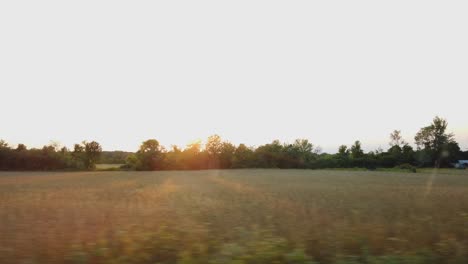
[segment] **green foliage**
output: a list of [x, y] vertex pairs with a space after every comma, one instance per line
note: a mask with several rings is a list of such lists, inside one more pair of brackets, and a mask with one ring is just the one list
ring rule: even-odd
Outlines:
[[234, 168], [249, 168], [254, 167], [254, 162], [255, 164], [254, 157], [254, 151], [250, 148], [248, 147], [244, 144], [240, 144], [236, 149], [234, 152], [233, 161], [232, 159], [233, 167]]
[[305, 253], [304, 249], [300, 248], [297, 248], [285, 255], [285, 263], [290, 264], [318, 264], [312, 258]]
[[454, 135], [446, 132], [448, 124], [446, 120], [439, 117], [435, 117], [431, 125], [421, 128], [419, 132], [415, 135], [415, 141], [419, 149], [423, 149], [427, 154], [430, 158], [433, 163], [436, 167], [440, 167], [444, 163], [450, 162], [452, 157], [449, 155], [457, 154], [460, 150], [456, 144], [454, 140]]
[[225, 141], [218, 135], [209, 136], [203, 149], [202, 141], [198, 141], [181, 148], [174, 146], [168, 151], [155, 139], [144, 141], [136, 153], [123, 152], [119, 151], [102, 153], [100, 145], [96, 142], [85, 142], [75, 145], [71, 155], [68, 150], [60, 151], [54, 146], [43, 147], [41, 155], [37, 149], [28, 150], [25, 145], [19, 144], [16, 149], [11, 149], [5, 141], [0, 141], [0, 170], [39, 169], [43, 170], [60, 169], [95, 169], [96, 162], [115, 164], [122, 164], [125, 160], [125, 165], [121, 169], [148, 170], [192, 170], [215, 169], [248, 168], [311, 169], [334, 168], [365, 168], [369, 170], [375, 170], [379, 168], [394, 168], [404, 164], [405, 169], [414, 172], [416, 167], [426, 167], [436, 165], [436, 167], [451, 167], [454, 162], [459, 159], [468, 159], [468, 151], [463, 153], [451, 134], [446, 133], [448, 123], [443, 118], [436, 117], [431, 125], [423, 128], [419, 131], [415, 138], [418, 147], [416, 151], [404, 140], [399, 130], [393, 131], [390, 136], [390, 148], [386, 151], [379, 149], [365, 153], [360, 141], [356, 141], [349, 148], [345, 145], [341, 145], [336, 154], [321, 153], [320, 147], [316, 147], [306, 139], [297, 139], [292, 143], [283, 143], [278, 140], [254, 148], [241, 144], [236, 147], [232, 143]]
[[219, 135], [214, 135], [209, 137], [208, 137], [205, 149], [206, 154], [208, 163], [206, 167], [210, 169], [213, 168], [219, 168], [228, 169], [233, 167], [234, 154], [237, 148], [229, 142], [223, 142]]
[[128, 157], [128, 159], [133, 167], [138, 170], [159, 170], [164, 168], [164, 159], [163, 152], [164, 150], [157, 140], [153, 139], [150, 139], [143, 142], [136, 154]]
[[96, 165], [96, 163], [98, 160], [102, 151], [102, 148], [98, 142], [94, 141], [90, 142], [83, 142], [84, 147], [85, 151], [85, 164], [86, 168], [91, 169], [95, 169]]
[[100, 158], [98, 162], [100, 164], [124, 164], [128, 156], [132, 154], [131, 152], [119, 151], [103, 151], [100, 156]]
[[411, 172], [415, 173], [417, 172], [417, 168], [414, 166], [410, 164], [406, 163], [404, 164], [398, 165], [396, 168], [404, 170], [407, 170]]
[[360, 141], [355, 141], [355, 142], [351, 147], [350, 151], [351, 155], [352, 158], [356, 160], [360, 159], [364, 157], [364, 151], [362, 150], [361, 143]]
[[15, 149], [10, 148], [5, 141], [0, 141], [0, 170], [55, 170], [78, 169], [94, 169], [97, 161], [102, 150], [100, 144], [94, 141], [90, 142], [84, 142], [81, 144], [75, 144], [73, 152], [71, 152], [65, 147], [61, 147], [56, 143], [44, 146], [40, 149], [33, 148], [29, 149], [23, 144], [19, 144]]
[[100, 155], [102, 151], [102, 148], [98, 142], [94, 141], [88, 142], [84, 141], [80, 144], [74, 144], [74, 150], [72, 154], [73, 159], [75, 162], [75, 167], [82, 168], [90, 170], [95, 169], [97, 161], [99, 160]]

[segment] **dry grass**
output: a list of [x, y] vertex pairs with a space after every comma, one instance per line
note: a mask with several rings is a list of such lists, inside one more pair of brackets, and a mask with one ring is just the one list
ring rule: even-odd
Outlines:
[[[189, 172], [94, 172], [64, 173], [0, 173], [0, 263], [176, 263], [264, 263], [276, 261], [280, 263], [310, 263], [305, 260], [293, 262], [288, 259], [301, 250], [321, 263], [333, 263], [352, 259], [366, 263], [383, 263], [386, 258], [376, 259], [369, 256], [414, 256], [425, 254], [438, 263], [464, 263], [468, 249], [468, 175], [466, 171], [427, 171], [416, 174], [390, 172], [283, 170], [218, 170]], [[274, 252], [286, 252], [281, 257]], [[420, 263], [416, 261], [400, 263]]]

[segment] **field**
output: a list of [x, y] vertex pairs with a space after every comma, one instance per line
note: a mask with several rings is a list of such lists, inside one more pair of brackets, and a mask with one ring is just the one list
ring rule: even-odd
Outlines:
[[468, 171], [425, 171], [418, 173], [354, 171], [274, 170], [212, 170], [208, 171], [136, 172], [69, 172], [65, 173], [33, 172], [0, 172], [0, 263], [116, 263], [229, 263], [233, 264], [270, 263], [468, 263]]

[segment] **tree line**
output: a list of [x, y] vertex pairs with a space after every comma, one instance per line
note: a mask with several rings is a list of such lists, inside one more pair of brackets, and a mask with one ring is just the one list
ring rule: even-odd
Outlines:
[[95, 141], [88, 142], [84, 141], [79, 144], [75, 144], [73, 151], [65, 147], [59, 147], [59, 145], [54, 143], [45, 146], [39, 149], [29, 149], [23, 144], [18, 144], [16, 148], [10, 147], [4, 140], [0, 140], [0, 170], [65, 170], [69, 169], [78, 170], [90, 170], [94, 169], [100, 157], [102, 150], [101, 145]]
[[122, 152], [102, 152], [101, 146], [96, 141], [75, 144], [73, 150], [58, 147], [52, 144], [39, 149], [28, 149], [21, 143], [15, 148], [11, 148], [5, 141], [0, 141], [0, 170], [49, 170], [72, 169], [94, 169], [97, 162], [118, 164], [123, 163], [122, 169], [146, 170], [190, 170], [244, 168], [277, 168], [290, 169], [351, 168], [358, 167], [372, 169], [380, 167], [388, 168], [397, 167], [405, 168], [424, 167], [450, 167], [452, 163], [460, 159], [468, 159], [468, 151], [462, 152], [458, 144], [454, 139], [454, 135], [446, 132], [448, 124], [445, 119], [435, 117], [430, 125], [421, 128], [415, 137], [416, 150], [402, 138], [401, 131], [395, 130], [390, 135], [389, 147], [386, 151], [379, 149], [365, 153], [359, 140], [349, 146], [345, 145], [340, 146], [336, 154], [322, 153], [320, 149], [306, 139], [298, 139], [291, 143], [282, 143], [277, 140], [267, 144], [256, 147], [250, 147], [243, 144], [236, 146], [217, 135], [209, 136], [204, 147], [200, 141], [190, 144], [183, 149], [176, 146], [166, 149], [155, 139], [150, 139], [143, 142], [136, 153]]

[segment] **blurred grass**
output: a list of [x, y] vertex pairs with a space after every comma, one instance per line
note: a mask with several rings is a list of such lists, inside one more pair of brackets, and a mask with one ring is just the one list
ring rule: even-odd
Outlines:
[[106, 172], [42, 173], [0, 172], [0, 263], [247, 263], [468, 263], [468, 175], [462, 170], [422, 170], [415, 174], [396, 171], [284, 170], [250, 170], [147, 172]]
[[117, 170], [123, 165], [125, 164], [96, 164], [96, 170]]

